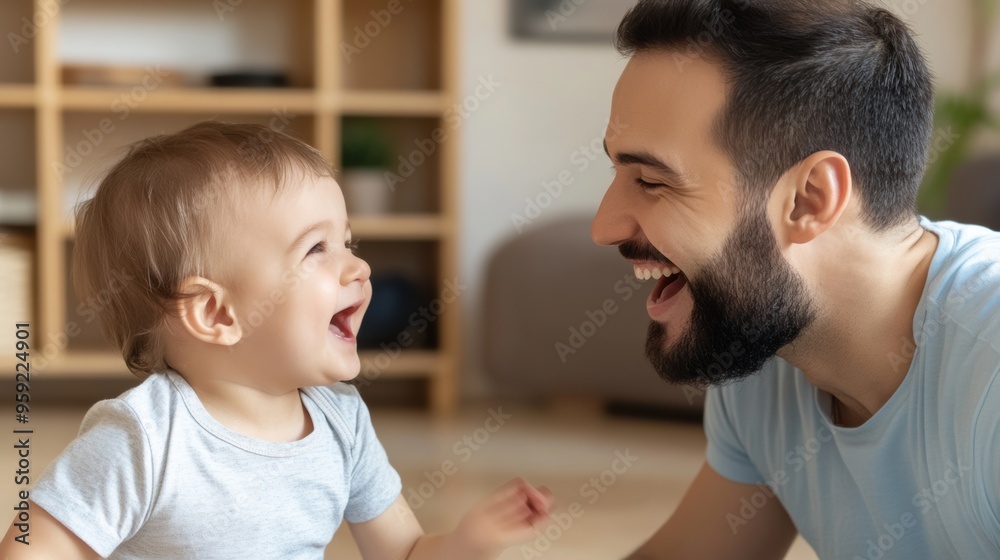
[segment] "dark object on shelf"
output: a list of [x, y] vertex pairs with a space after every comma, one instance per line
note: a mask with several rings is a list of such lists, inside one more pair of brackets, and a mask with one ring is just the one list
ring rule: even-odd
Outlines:
[[[424, 346], [428, 333], [433, 327], [419, 316], [419, 307], [428, 305], [421, 291], [413, 281], [405, 277], [393, 275], [371, 277], [372, 299], [363, 319], [357, 338], [359, 348], [379, 348], [380, 344], [398, 343], [402, 346], [415, 348]], [[410, 335], [401, 339], [400, 336], [405, 330]]]
[[288, 86], [288, 78], [284, 73], [280, 72], [254, 71], [244, 71], [240, 72], [235, 72], [219, 73], [211, 75], [210, 80], [211, 85], [217, 87], [260, 87], [264, 88], [279, 87], [284, 87]]

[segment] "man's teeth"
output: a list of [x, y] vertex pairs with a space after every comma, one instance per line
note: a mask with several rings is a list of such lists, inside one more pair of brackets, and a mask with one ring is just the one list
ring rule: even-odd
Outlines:
[[634, 265], [634, 271], [637, 278], [641, 280], [658, 279], [662, 277], [669, 277], [680, 273], [680, 269], [676, 266], [664, 264], [655, 266], [651, 265]]

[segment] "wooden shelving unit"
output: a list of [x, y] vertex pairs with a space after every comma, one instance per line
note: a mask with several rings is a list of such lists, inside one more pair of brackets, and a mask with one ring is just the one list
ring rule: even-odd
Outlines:
[[[15, 63], [15, 70], [0, 70], [0, 113], [30, 114], [34, 122], [34, 168], [37, 195], [35, 316], [33, 325], [34, 355], [45, 357], [37, 375], [52, 378], [100, 378], [129, 376], [120, 357], [93, 342], [95, 325], [82, 325], [88, 334], [67, 336], [70, 327], [83, 322], [74, 310], [67, 268], [75, 232], [67, 209], [73, 202], [70, 184], [87, 179], [121, 147], [144, 136], [178, 130], [202, 118], [267, 122], [277, 110], [292, 116], [288, 130], [311, 142], [339, 169], [340, 133], [344, 118], [375, 118], [396, 132], [400, 153], [408, 149], [406, 135], [445, 126], [445, 112], [457, 101], [458, 0], [425, 0], [400, 3], [405, 11], [372, 38], [372, 44], [348, 63], [341, 49], [368, 23], [371, 11], [387, 7], [364, 0], [252, 0], [233, 2], [231, 25], [239, 25], [240, 12], [287, 10], [289, 15], [273, 25], [307, 22], [305, 29], [284, 30], [296, 42], [287, 61], [292, 82], [289, 88], [161, 87], [142, 92], [141, 101], [130, 104], [126, 122], [112, 109], [133, 91], [130, 87], [63, 85], [60, 39], [72, 10], [114, 10], [124, 5], [118, 0], [81, 0], [68, 4], [42, 0], [6, 0], [0, 18], [11, 19], [4, 28], [18, 29], [23, 15], [30, 21], [40, 13], [46, 16], [20, 54], [0, 54], [0, 64]], [[425, 272], [431, 293], [441, 293], [447, 280], [456, 279], [457, 131], [448, 129], [448, 140], [440, 145], [416, 182], [426, 205], [383, 215], [350, 217], [355, 236], [378, 245], [401, 247], [416, 244], [433, 255]], [[445, 305], [436, 323], [435, 348], [409, 348], [380, 371], [386, 378], [427, 378], [432, 410], [446, 414], [455, 408], [460, 329], [458, 304]], [[81, 132], [110, 116], [118, 129], [106, 141], [83, 145]], [[190, 15], [194, 2], [163, 2], [152, 4], [161, 12], [179, 6]], [[68, 165], [72, 154], [87, 148], [86, 165]], [[13, 370], [12, 360], [0, 355], [3, 371]], [[377, 352], [362, 351], [362, 361], [378, 359]], [[201, 2], [209, 11], [213, 3]]]

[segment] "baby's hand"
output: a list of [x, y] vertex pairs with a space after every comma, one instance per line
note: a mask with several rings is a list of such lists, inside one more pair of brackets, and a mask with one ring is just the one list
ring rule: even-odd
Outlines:
[[552, 495], [545, 487], [537, 489], [522, 479], [518, 478], [509, 482], [489, 496], [465, 515], [460, 522], [454, 535], [474, 550], [498, 554], [504, 549], [519, 543], [526, 542], [535, 536], [535, 530], [543, 527], [549, 522], [549, 514], [554, 502]]

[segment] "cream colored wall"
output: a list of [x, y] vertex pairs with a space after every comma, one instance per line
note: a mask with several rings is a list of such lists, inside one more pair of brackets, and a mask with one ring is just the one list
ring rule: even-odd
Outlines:
[[[611, 92], [625, 62], [607, 45], [549, 44], [514, 42], [506, 35], [506, 0], [465, 0], [463, 5], [462, 70], [465, 94], [472, 95], [481, 78], [490, 75], [502, 84], [470, 114], [462, 127], [461, 280], [471, 285], [463, 300], [466, 325], [464, 386], [467, 394], [480, 395], [495, 391], [479, 365], [480, 302], [487, 256], [504, 240], [518, 234], [511, 216], [525, 211], [525, 199], [542, 194], [542, 182], [556, 179], [561, 171], [569, 171], [573, 183], [543, 212], [536, 224], [571, 214], [593, 214], [610, 178], [608, 161], [601, 155], [584, 171], [575, 151], [601, 136], [608, 115]], [[886, 0], [882, 3], [912, 25], [941, 89], [961, 88], [967, 77], [969, 15], [968, 0]]]

